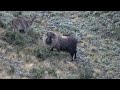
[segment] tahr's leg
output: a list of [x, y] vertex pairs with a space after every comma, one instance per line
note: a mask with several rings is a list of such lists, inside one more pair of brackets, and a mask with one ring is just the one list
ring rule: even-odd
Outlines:
[[75, 54], [71, 53], [70, 54], [72, 58], [71, 61], [75, 60], [74, 59], [73, 55]]
[[76, 55], [77, 51], [76, 50], [74, 59], [76, 59]]

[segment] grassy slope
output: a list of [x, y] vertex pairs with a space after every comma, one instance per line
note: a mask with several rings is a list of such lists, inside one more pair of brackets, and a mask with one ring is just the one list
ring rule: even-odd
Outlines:
[[[112, 15], [113, 14], [108, 12], [98, 13], [94, 13], [89, 15], [89, 12], [63, 12], [65, 13], [59, 12], [52, 12], [50, 17], [52, 18], [46, 18], [46, 23], [44, 20], [40, 23], [35, 23], [35, 26], [33, 26], [33, 30], [37, 31], [37, 33], [41, 33], [38, 35], [40, 39], [34, 43], [29, 42], [25, 42], [25, 47], [20, 47], [22, 46], [17, 47], [0, 39], [0, 73], [0, 78], [52, 78], [50, 79], [59, 78], [72, 78], [70, 79], [79, 78], [120, 78], [120, 70], [119, 72], [120, 66], [120, 51], [119, 53], [120, 47], [119, 34], [119, 29], [112, 29], [110, 26], [115, 26], [117, 24], [109, 25], [108, 25], [112, 23], [108, 23], [107, 20], [109, 21], [109, 18], [100, 19], [104, 16], [104, 17]], [[70, 61], [70, 57], [68, 53], [61, 52], [61, 53], [56, 52], [56, 51], [49, 53], [49, 50], [47, 50], [43, 47], [41, 39], [43, 33], [47, 30], [46, 26], [50, 25], [54, 22], [59, 20], [58, 19], [62, 20], [63, 18], [64, 22], [60, 21], [62, 26], [58, 26], [59, 30], [64, 33], [70, 32], [70, 30], [74, 31], [78, 34], [79, 38], [82, 38], [79, 43], [78, 46], [77, 61], [71, 62]], [[32, 39], [29, 40], [36, 40], [36, 37], [33, 36], [37, 34], [36, 33], [32, 35], [29, 32], [29, 34]], [[6, 30], [4, 30], [0, 29], [0, 35], [2, 32], [6, 32]], [[28, 40], [27, 36], [23, 38], [27, 40]], [[106, 29], [109, 27], [111, 29]], [[79, 34], [81, 35], [83, 36], [79, 36]]]

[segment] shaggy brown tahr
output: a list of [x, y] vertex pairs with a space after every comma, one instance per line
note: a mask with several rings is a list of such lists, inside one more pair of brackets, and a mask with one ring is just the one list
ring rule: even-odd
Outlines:
[[71, 61], [73, 61], [76, 57], [77, 49], [76, 51], [77, 47], [77, 40], [75, 36], [71, 35], [66, 35], [66, 36], [60, 33], [60, 32], [53, 31], [49, 31], [45, 34], [44, 34], [43, 38], [43, 42], [45, 46], [46, 46], [46, 45], [51, 47], [51, 50], [49, 51], [53, 51], [54, 47], [55, 48], [59, 51], [64, 51], [69, 52], [72, 57]]
[[33, 23], [36, 18], [36, 14], [31, 20], [28, 20], [22, 17], [18, 17], [12, 20], [12, 27], [13, 31], [19, 31], [21, 33], [25, 33], [28, 28], [30, 28], [30, 25], [31, 27]]

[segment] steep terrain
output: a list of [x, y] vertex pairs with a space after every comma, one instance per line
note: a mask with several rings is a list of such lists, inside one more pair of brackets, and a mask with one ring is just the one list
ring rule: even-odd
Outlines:
[[[119, 79], [120, 77], [120, 12], [118, 11], [61, 11], [63, 12], [57, 11], [32, 11], [34, 12], [26, 11], [1, 11], [0, 14], [0, 70], [0, 78], [23, 79], [37, 79], [41, 78], [48, 79], [87, 79], [91, 78], [96, 79], [115, 79], [113, 78]], [[70, 62], [70, 55], [67, 53], [54, 51], [49, 53], [49, 48], [47, 49], [43, 46], [42, 39], [43, 34], [47, 31], [50, 30], [54, 30], [52, 29], [57, 28], [57, 30], [64, 34], [68, 33], [75, 32], [78, 37], [79, 43], [78, 42], [77, 53], [77, 58], [74, 62]], [[33, 24], [30, 28], [26, 34], [19, 33], [17, 32], [13, 32], [11, 26], [11, 22], [14, 18], [19, 16], [23, 17], [27, 17], [29, 19], [35, 15], [37, 15], [37, 17]]]

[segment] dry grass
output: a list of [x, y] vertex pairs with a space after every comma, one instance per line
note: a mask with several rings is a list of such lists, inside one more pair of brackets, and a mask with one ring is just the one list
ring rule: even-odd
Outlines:
[[[115, 28], [108, 31], [106, 28], [109, 22], [105, 21], [102, 21], [101, 14], [96, 12], [94, 15], [96, 17], [90, 16], [89, 12], [85, 12], [89, 14], [83, 15], [80, 13], [76, 14], [72, 14], [76, 12], [61, 12], [61, 14], [57, 13], [51, 14], [54, 15], [48, 18], [47, 18], [39, 23], [35, 22], [33, 26], [26, 34], [22, 34], [17, 32], [12, 32], [12, 31], [1, 28], [0, 29], [0, 77], [1, 79], [5, 79], [9, 78], [14, 79], [20, 78], [21, 79], [33, 79], [31, 78], [38, 79], [78, 79], [103, 78], [107, 79], [112, 78], [120, 78], [120, 72], [119, 74], [120, 66], [120, 54], [119, 56], [120, 50], [120, 44], [119, 39], [120, 35], [119, 32], [119, 28]], [[56, 51], [51, 52], [50, 53], [49, 48], [45, 48], [42, 43], [42, 37], [43, 33], [47, 30], [51, 30], [50, 29], [45, 27], [50, 25], [55, 22], [57, 22], [61, 24], [57, 26], [62, 33], [66, 34], [73, 31], [83, 35], [78, 35], [80, 39], [80, 41], [77, 48], [78, 49], [76, 61], [70, 62], [71, 57], [68, 53], [64, 52], [60, 52], [60, 53]], [[103, 15], [110, 14], [107, 12]], [[106, 24], [103, 26], [98, 26], [104, 24], [102, 23]], [[106, 30], [104, 31], [102, 33], [102, 30]], [[59, 22], [57, 21], [62, 20]], [[71, 15], [73, 16], [68, 16]]]

